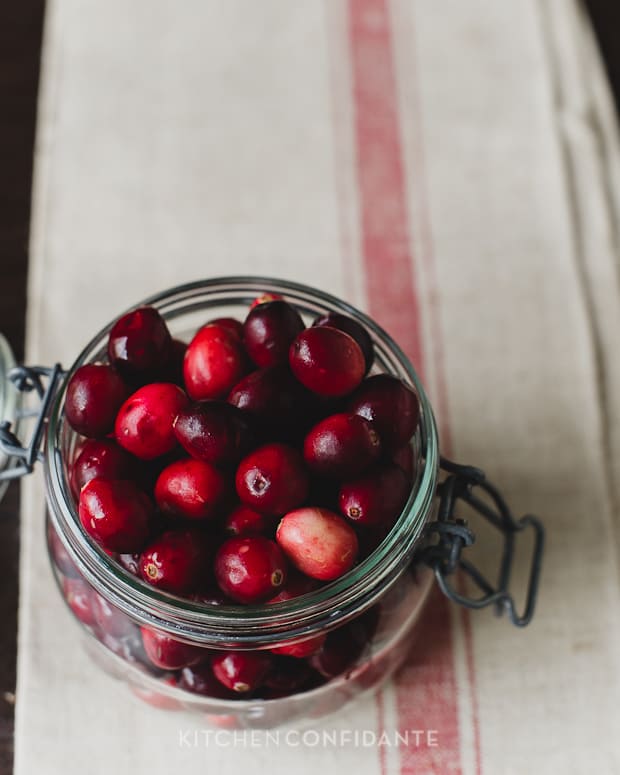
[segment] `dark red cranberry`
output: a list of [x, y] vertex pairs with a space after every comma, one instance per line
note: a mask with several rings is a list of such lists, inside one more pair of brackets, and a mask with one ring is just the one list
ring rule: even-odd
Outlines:
[[372, 340], [366, 329], [354, 319], [341, 313], [333, 312], [317, 317], [313, 323], [313, 327], [318, 326], [328, 326], [343, 331], [354, 339], [360, 347], [364, 356], [366, 367], [366, 372], [368, 372], [372, 366], [374, 359], [374, 348]]
[[239, 465], [235, 480], [237, 493], [241, 501], [260, 512], [270, 514], [282, 514], [299, 505], [304, 501], [308, 493], [309, 481], [301, 454], [292, 447], [278, 443], [273, 443], [262, 446], [244, 458]]
[[250, 306], [250, 310], [251, 310], [260, 305], [265, 303], [284, 299], [280, 294], [268, 292], [261, 295], [254, 299]]
[[219, 653], [211, 659], [211, 664], [214, 675], [226, 688], [235, 692], [245, 694], [253, 691], [260, 687], [268, 674], [273, 660], [267, 653], [258, 651], [254, 652], [244, 651], [230, 651]]
[[342, 517], [325, 509], [307, 507], [298, 509], [287, 514], [281, 520], [276, 533], [277, 542], [293, 565], [303, 573], [313, 578], [324, 581], [336, 579], [351, 569], [356, 560], [358, 552], [358, 541], [355, 531]]
[[318, 588], [319, 585], [317, 581], [301, 573], [294, 569], [290, 569], [287, 574], [287, 579], [285, 584], [277, 595], [267, 601], [270, 604], [287, 601], [311, 592]]
[[47, 538], [50, 554], [56, 569], [64, 576], [68, 578], [81, 578], [81, 575], [77, 567], [71, 558], [56, 531], [48, 518], [47, 527]]
[[412, 445], [408, 443], [394, 451], [391, 458], [393, 462], [401, 468], [406, 475], [410, 483], [414, 482], [416, 478], [416, 463], [414, 449]]
[[136, 460], [112, 439], [87, 439], [83, 445], [71, 469], [71, 482], [74, 493], [78, 498], [81, 489], [85, 484], [93, 479], [131, 479], [136, 473]]
[[94, 626], [95, 620], [92, 604], [92, 595], [90, 587], [80, 579], [70, 578], [64, 578], [62, 584], [63, 592], [65, 599], [73, 613], [79, 621], [88, 626]]
[[350, 411], [363, 417], [372, 423], [378, 433], [385, 448], [393, 450], [403, 446], [411, 439], [417, 427], [420, 416], [420, 405], [416, 393], [400, 379], [388, 374], [379, 374], [367, 378], [351, 397], [347, 407]]
[[304, 441], [304, 457], [307, 464], [315, 473], [331, 478], [342, 479], [359, 475], [379, 458], [381, 450], [380, 439], [368, 421], [355, 414], [339, 413], [326, 418], [311, 429]]
[[247, 357], [239, 340], [228, 328], [217, 325], [207, 325], [198, 331], [190, 343], [185, 356], [184, 369], [185, 386], [190, 397], [195, 400], [216, 399], [225, 398], [233, 387], [248, 371]]
[[121, 407], [116, 420], [115, 435], [119, 444], [138, 458], [150, 460], [168, 453], [174, 449], [176, 441], [173, 425], [176, 418], [188, 405], [188, 400], [182, 389], [171, 383], [153, 383], [144, 386], [136, 391]]
[[240, 341], [242, 340], [243, 332], [243, 324], [237, 319], [230, 317], [222, 317], [211, 320], [205, 326], [217, 326], [226, 330]]
[[267, 531], [271, 522], [266, 516], [242, 504], [240, 504], [225, 517], [223, 524], [223, 529], [226, 534], [233, 536], [237, 536], [260, 535]]
[[184, 668], [181, 673], [178, 683], [179, 687], [189, 692], [203, 696], [221, 699], [230, 699], [236, 696], [234, 692], [226, 688], [214, 675], [210, 664], [202, 664], [197, 666]]
[[184, 379], [183, 374], [185, 354], [187, 350], [187, 344], [179, 339], [172, 339], [170, 349], [168, 360], [164, 367], [157, 370], [157, 379], [153, 381], [166, 382], [170, 382], [184, 388]]
[[140, 562], [141, 577], [150, 584], [173, 594], [183, 594], [191, 592], [199, 586], [201, 580], [207, 573], [211, 556], [205, 536], [193, 530], [166, 531], [148, 545], [141, 555]]
[[170, 635], [147, 627], [141, 627], [141, 634], [145, 652], [150, 661], [157, 667], [167, 670], [177, 670], [197, 663], [206, 657], [205, 650], [197, 646], [181, 642]]
[[153, 508], [151, 501], [132, 481], [93, 479], [82, 488], [79, 501], [79, 514], [81, 523], [87, 533], [105, 549], [113, 552], [130, 553], [141, 551], [148, 537]]
[[352, 668], [364, 651], [365, 645], [352, 639], [350, 632], [346, 625], [337, 630], [330, 632], [321, 650], [316, 654], [310, 657], [310, 665], [326, 678], [330, 679], [342, 674]]
[[247, 352], [252, 360], [260, 367], [274, 366], [280, 364], [286, 364], [290, 345], [295, 338], [304, 328], [303, 320], [295, 308], [282, 299], [263, 303], [251, 309], [243, 325], [243, 341]]
[[253, 434], [247, 419], [239, 409], [225, 402], [219, 401], [206, 401], [192, 404], [178, 414], [174, 426], [174, 432], [178, 441], [192, 457], [220, 466], [235, 464], [248, 452], [253, 443]]
[[132, 376], [145, 372], [155, 372], [170, 359], [171, 335], [164, 320], [158, 311], [151, 307], [141, 307], [120, 318], [113, 327], [110, 333], [108, 343], [108, 357], [110, 362], [124, 374]]
[[189, 599], [193, 602], [208, 606], [235, 605], [237, 604], [224, 594], [220, 589], [215, 582], [203, 586], [205, 587], [198, 592], [194, 593], [189, 596]]
[[128, 616], [98, 593], [92, 590], [91, 599], [91, 604], [94, 618], [100, 639], [107, 639], [107, 644], [110, 645], [110, 639], [118, 640], [126, 637], [132, 634], [135, 628], [134, 624]]
[[87, 364], [77, 370], [68, 384], [64, 409], [67, 420], [73, 429], [82, 435], [95, 438], [104, 436], [112, 430], [118, 410], [127, 397], [128, 391], [124, 382], [117, 372], [110, 366], [102, 364]]
[[284, 644], [270, 649], [271, 653], [284, 656], [289, 656], [298, 659], [303, 659], [311, 656], [319, 651], [322, 647], [326, 638], [326, 633], [320, 633], [304, 640]]
[[246, 604], [262, 602], [274, 596], [286, 583], [286, 562], [282, 553], [276, 543], [262, 536], [232, 537], [221, 545], [216, 554], [214, 569], [217, 582], [221, 590], [229, 597], [237, 602]]
[[305, 387], [321, 396], [334, 397], [344, 396], [352, 391], [360, 384], [365, 372], [365, 360], [361, 348], [351, 336], [335, 328], [318, 326], [301, 332], [290, 346], [289, 361], [294, 375]]
[[311, 682], [312, 674], [311, 668], [305, 663], [293, 658], [284, 656], [274, 659], [271, 667], [264, 680], [264, 685], [267, 689], [276, 690], [279, 692], [284, 692], [280, 696], [297, 692], [301, 690]]
[[407, 500], [411, 488], [411, 484], [403, 470], [393, 463], [385, 463], [356, 479], [345, 483], [340, 488], [339, 505], [341, 513], [357, 524], [369, 526], [392, 525], [400, 514]]
[[163, 470], [157, 480], [155, 487], [155, 499], [161, 511], [166, 514], [193, 520], [212, 520], [224, 507], [229, 491], [228, 482], [222, 473], [210, 464], [193, 458], [174, 462]]
[[118, 563], [127, 571], [136, 577], [140, 577], [140, 553], [126, 553], [124, 554], [118, 554], [117, 559]]

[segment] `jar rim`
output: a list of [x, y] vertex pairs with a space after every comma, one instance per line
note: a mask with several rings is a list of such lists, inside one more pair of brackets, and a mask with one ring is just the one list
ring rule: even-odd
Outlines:
[[139, 622], [205, 645], [256, 648], [258, 643], [269, 645], [284, 639], [301, 638], [336, 621], [340, 624], [369, 607], [398, 576], [409, 560], [432, 509], [439, 467], [438, 439], [432, 407], [416, 372], [408, 358], [388, 333], [367, 315], [348, 303], [328, 293], [296, 282], [257, 276], [232, 276], [214, 278], [185, 284], [148, 297], [128, 309], [145, 305], [154, 306], [168, 319], [218, 306], [247, 303], [262, 293], [279, 293], [307, 313], [309, 304], [314, 311], [336, 311], [353, 316], [366, 327], [385, 358], [416, 390], [420, 399], [421, 413], [419, 429], [421, 472], [398, 519], [379, 546], [345, 575], [312, 592], [281, 603], [246, 606], [210, 606], [172, 596], [136, 578], [105, 553], [82, 529], [67, 478], [61, 451], [61, 435], [64, 424], [63, 407], [66, 385], [79, 366], [105, 353], [104, 344], [114, 320], [98, 332], [75, 360], [56, 395], [50, 412], [45, 454], [46, 491], [51, 519], [65, 546], [88, 582], [112, 603]]

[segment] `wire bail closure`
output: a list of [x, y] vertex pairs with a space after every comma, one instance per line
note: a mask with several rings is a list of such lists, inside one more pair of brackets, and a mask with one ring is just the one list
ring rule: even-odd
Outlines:
[[[487, 480], [483, 471], [475, 467], [460, 465], [441, 457], [439, 467], [449, 475], [438, 485], [439, 506], [437, 520], [428, 525], [425, 535], [429, 540], [417, 557], [432, 568], [442, 592], [452, 601], [471, 609], [479, 609], [494, 605], [498, 616], [506, 612], [514, 625], [524, 627], [530, 622], [534, 613], [541, 570], [545, 536], [544, 526], [538, 518], [528, 514], [516, 520], [498, 490]], [[474, 564], [464, 557], [464, 550], [475, 542], [475, 535], [466, 520], [457, 516], [459, 500], [464, 502], [500, 532], [504, 541], [497, 582], [494, 586]], [[531, 563], [524, 612], [519, 616], [513, 597], [508, 591], [515, 552], [515, 539], [517, 534], [529, 527], [534, 531], [534, 545]], [[458, 592], [449, 579], [457, 569], [462, 570], [483, 593], [481, 597], [466, 596]], [[475, 494], [477, 488], [486, 493], [493, 503], [494, 509]]]

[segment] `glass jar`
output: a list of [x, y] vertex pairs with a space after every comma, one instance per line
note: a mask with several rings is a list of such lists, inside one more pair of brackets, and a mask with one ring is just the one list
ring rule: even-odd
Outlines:
[[[476, 608], [491, 603], [507, 607], [515, 623], [521, 624], [507, 591], [511, 552], [505, 553], [498, 589], [480, 584], [484, 597], [471, 601], [455, 593], [447, 578], [460, 564], [461, 549], [473, 540], [470, 529], [453, 514], [457, 500], [482, 483], [478, 470], [447, 463], [448, 479], [441, 485], [443, 497], [437, 498], [441, 463], [432, 408], [410, 361], [386, 332], [361, 312], [331, 295], [294, 283], [262, 278], [234, 277], [199, 282], [177, 288], [140, 302], [158, 308], [174, 337], [188, 340], [208, 318], [244, 315], [253, 299], [264, 293], [279, 294], [296, 307], [308, 323], [316, 316], [337, 311], [358, 320], [372, 336], [376, 356], [373, 370], [394, 374], [417, 390], [421, 407], [421, 421], [411, 442], [415, 475], [407, 503], [385, 540], [347, 574], [313, 592], [280, 603], [248, 606], [209, 605], [175, 597], [146, 584], [101, 549], [82, 529], [70, 483], [70, 466], [80, 439], [64, 419], [65, 388], [72, 375], [83, 364], [105, 360], [107, 338], [112, 324], [97, 333], [65, 375], [57, 369], [45, 372], [50, 379], [47, 390], [40, 388], [42, 370], [33, 374], [27, 370], [13, 379], [21, 385], [38, 378], [43, 409], [29, 445], [20, 456], [38, 449], [44, 422], [47, 426], [42, 448], [48, 505], [47, 536], [53, 570], [61, 592], [80, 627], [88, 653], [110, 674], [126, 682], [137, 696], [161, 708], [193, 710], [205, 715], [215, 724], [231, 727], [272, 727], [287, 723], [314, 720], [338, 709], [362, 693], [374, 690], [398, 668], [408, 653], [415, 627], [436, 577], [445, 593]], [[279, 662], [281, 668], [267, 687], [247, 699], [223, 698], [201, 676], [200, 663], [184, 670], [157, 669], [144, 652], [142, 631], [157, 630], [192, 648], [192, 661], [207, 660], [218, 651], [265, 652], [286, 645], [323, 641], [320, 656], [315, 655], [311, 670], [293, 656]], [[535, 520], [537, 539], [526, 619], [531, 618], [542, 551], [542, 529]], [[0, 443], [13, 461], [18, 451], [5, 425]], [[511, 537], [524, 526], [506, 513], [502, 533]]]

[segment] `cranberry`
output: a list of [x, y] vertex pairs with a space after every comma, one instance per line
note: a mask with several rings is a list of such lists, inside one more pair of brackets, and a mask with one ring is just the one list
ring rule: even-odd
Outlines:
[[157, 310], [151, 307], [142, 307], [128, 313], [117, 321], [110, 332], [108, 343], [108, 356], [110, 363], [126, 374], [132, 376], [145, 372], [154, 372], [169, 360], [171, 344], [171, 337], [165, 321]]
[[[155, 708], [163, 710], [181, 710], [183, 706], [178, 700], [172, 698], [161, 692], [156, 691], [139, 686], [131, 686], [130, 688], [134, 695], [147, 704]], [[166, 677], [159, 678], [161, 683], [172, 688], [176, 687], [177, 681], [175, 674], [171, 674]]]
[[328, 477], [341, 479], [358, 475], [378, 459], [381, 449], [379, 437], [367, 420], [354, 414], [339, 413], [326, 418], [316, 425], [304, 439], [304, 457], [307, 464], [315, 473]]
[[150, 661], [157, 667], [167, 670], [175, 670], [195, 664], [205, 658], [205, 650], [199, 647], [184, 643], [165, 633], [145, 627], [141, 627], [141, 634], [145, 652]]
[[261, 686], [271, 666], [272, 660], [266, 652], [230, 651], [220, 653], [213, 657], [211, 661], [213, 673], [218, 680], [227, 688], [237, 693], [247, 693], [253, 691]]
[[230, 699], [235, 696], [234, 692], [227, 689], [220, 681], [215, 678], [212, 668], [208, 663], [193, 667], [187, 667], [182, 670], [179, 680], [179, 687], [189, 692], [204, 696], [221, 699]]
[[103, 437], [113, 429], [116, 415], [120, 407], [127, 397], [127, 387], [117, 372], [111, 366], [100, 364], [86, 364], [77, 370], [68, 384], [65, 403], [65, 414], [68, 422], [75, 431], [87, 437]]
[[352, 337], [358, 344], [364, 356], [366, 367], [366, 373], [370, 370], [374, 360], [374, 348], [372, 340], [366, 329], [354, 319], [341, 313], [332, 312], [327, 314], [317, 317], [313, 323], [313, 327], [320, 326], [328, 326], [342, 331]]
[[117, 556], [118, 563], [127, 571], [136, 577], [140, 577], [140, 553], [124, 553]]
[[208, 322], [204, 327], [209, 326], [217, 326], [224, 329], [234, 336], [240, 341], [242, 340], [243, 332], [243, 324], [237, 319], [230, 317], [221, 317]]
[[293, 448], [280, 443], [272, 443], [260, 447], [242, 460], [237, 470], [235, 482], [238, 496], [243, 502], [259, 511], [270, 514], [282, 514], [296, 507], [304, 501], [308, 493], [309, 482], [301, 454]]
[[293, 657], [299, 659], [303, 659], [311, 656], [319, 651], [322, 647], [326, 638], [326, 633], [320, 633], [304, 640], [284, 644], [270, 649], [271, 653], [281, 655]]
[[343, 518], [325, 509], [306, 507], [290, 512], [283, 517], [277, 529], [276, 540], [288, 558], [300, 571], [313, 578], [325, 581], [336, 579], [351, 569], [356, 559], [358, 551], [358, 541], [355, 531]]
[[193, 400], [217, 399], [226, 397], [232, 388], [248, 370], [247, 358], [240, 342], [236, 335], [231, 333], [229, 329], [220, 325], [207, 325], [198, 331], [190, 343], [185, 356], [184, 369], [184, 378], [188, 394]]
[[335, 397], [344, 396], [356, 388], [363, 378], [366, 366], [363, 353], [356, 341], [349, 335], [335, 328], [319, 326], [307, 329], [299, 334], [290, 347], [289, 358], [291, 368], [296, 378], [306, 387], [321, 396]]
[[280, 656], [274, 660], [272, 665], [264, 680], [264, 685], [267, 689], [282, 692], [281, 696], [302, 690], [306, 685], [310, 683], [312, 676], [312, 671], [308, 664], [287, 656]]
[[253, 435], [247, 420], [243, 413], [238, 409], [225, 402], [219, 401], [206, 401], [190, 405], [179, 413], [174, 424], [174, 432], [177, 439], [186, 451], [193, 457], [215, 465], [224, 465], [236, 464], [251, 448], [253, 441]]
[[94, 619], [98, 629], [100, 638], [105, 639], [106, 645], [112, 645], [112, 640], [118, 640], [131, 635], [135, 628], [135, 626], [129, 617], [118, 608], [112, 604], [98, 593], [93, 590], [91, 592], [91, 603]]
[[136, 472], [135, 459], [123, 449], [113, 439], [87, 439], [72, 466], [71, 473], [71, 482], [74, 493], [77, 498], [83, 486], [93, 479], [132, 479]]
[[288, 572], [286, 582], [277, 595], [267, 601], [269, 604], [273, 604], [293, 599], [302, 595], [307, 594], [315, 590], [319, 586], [316, 580], [298, 572], [294, 569]]
[[210, 553], [205, 536], [193, 530], [181, 530], [177, 531], [167, 531], [150, 543], [141, 555], [140, 568], [142, 578], [155, 587], [174, 594], [186, 594], [197, 588], [201, 579], [207, 572], [209, 565]]
[[163, 513], [193, 520], [209, 520], [214, 518], [224, 505], [228, 494], [228, 484], [224, 475], [210, 464], [191, 458], [174, 462], [163, 470], [157, 480], [155, 487], [155, 500]]
[[116, 438], [119, 444], [137, 457], [147, 461], [172, 451], [176, 444], [173, 425], [177, 415], [185, 409], [188, 403], [185, 393], [176, 385], [169, 383], [152, 383], [137, 390], [121, 407], [116, 420], [115, 429]]
[[268, 528], [270, 522], [266, 516], [242, 504], [240, 504], [224, 518], [223, 527], [225, 533], [234, 536], [260, 535], [265, 532]]
[[140, 551], [148, 537], [153, 508], [149, 499], [132, 481], [93, 479], [82, 488], [79, 501], [79, 511], [80, 521], [86, 532], [105, 549], [113, 552], [130, 553]]
[[215, 583], [205, 585], [204, 589], [189, 596], [189, 599], [193, 602], [209, 606], [235, 605], [235, 601], [233, 601], [223, 593]]
[[92, 595], [90, 587], [80, 579], [70, 578], [64, 578], [62, 584], [64, 596], [66, 601], [73, 613], [81, 622], [87, 626], [94, 626], [95, 620], [92, 604]]
[[321, 650], [309, 659], [310, 665], [326, 678], [330, 679], [347, 671], [356, 663], [374, 637], [378, 624], [380, 611], [378, 606], [376, 605], [352, 621], [328, 633], [326, 640]]
[[272, 597], [286, 583], [286, 561], [277, 544], [273, 541], [261, 536], [233, 537], [221, 545], [217, 552], [215, 560], [215, 576], [220, 589], [229, 597], [239, 603], [255, 603], [264, 601]]
[[380, 437], [385, 448], [394, 449], [401, 447], [411, 439], [419, 422], [420, 412], [419, 400], [415, 392], [398, 378], [387, 374], [379, 374], [367, 378], [352, 396], [348, 404], [349, 410], [369, 420], [374, 426]]
[[411, 444], [408, 443], [393, 452], [392, 457], [392, 461], [401, 468], [408, 478], [409, 482], [413, 483], [416, 478], [416, 463], [414, 450]]
[[185, 354], [187, 350], [187, 343], [177, 339], [172, 339], [168, 360], [164, 367], [157, 372], [157, 381], [170, 382], [184, 388], [183, 370]]
[[254, 299], [250, 306], [250, 311], [259, 305], [269, 302], [278, 300], [282, 300], [283, 298], [280, 294], [276, 293], [267, 292]]
[[404, 471], [398, 466], [393, 463], [385, 463], [360, 478], [344, 483], [340, 488], [339, 506], [342, 513], [351, 520], [361, 525], [391, 525], [399, 515], [407, 500], [410, 491], [411, 485]]
[[304, 328], [303, 320], [295, 308], [282, 299], [263, 303], [251, 309], [243, 325], [243, 340], [246, 350], [250, 357], [258, 366], [264, 367], [287, 363], [288, 351], [293, 340]]

